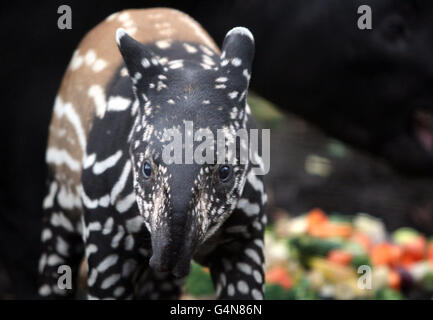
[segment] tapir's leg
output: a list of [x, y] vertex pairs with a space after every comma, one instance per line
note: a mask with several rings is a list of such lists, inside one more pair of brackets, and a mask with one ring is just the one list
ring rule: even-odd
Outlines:
[[237, 207], [225, 224], [224, 229], [224, 238], [228, 240], [216, 249], [212, 254], [212, 258], [209, 264], [214, 285], [216, 289], [216, 295], [218, 299], [264, 299], [264, 233], [266, 222], [266, 216], [264, 212], [264, 208], [266, 201], [266, 194], [264, 193], [262, 180], [251, 176], [245, 186], [243, 196], [248, 195], [248, 198], [241, 198], [238, 203]]
[[86, 207], [85, 214], [86, 254], [88, 265], [88, 291], [89, 299], [131, 299], [135, 298], [135, 283], [140, 273], [140, 269], [148, 263], [149, 254], [150, 250], [145, 246], [149, 244], [149, 235], [145, 228], [142, 217], [132, 211], [120, 213], [112, 206], [105, 208], [99, 206], [91, 210]]
[[[79, 231], [81, 226], [81, 213], [78, 205], [65, 186], [61, 186], [57, 181], [53, 179], [50, 185], [48, 194], [45, 198], [43, 203], [44, 213], [42, 235], [42, 251], [39, 263], [40, 278], [39, 291], [40, 296], [44, 298], [59, 298], [70, 299], [75, 297], [80, 263], [81, 263], [83, 255], [83, 241]], [[60, 268], [63, 265], [67, 267]]]
[[250, 239], [245, 239], [245, 241], [230, 242], [219, 248], [214, 252], [215, 258], [210, 265], [211, 274], [216, 290], [216, 295], [217, 299], [263, 299], [264, 295], [264, 267], [263, 244], [263, 238], [258, 236]]
[[[133, 280], [137, 272], [139, 263], [136, 256], [130, 253], [126, 255], [124, 251], [118, 252], [113, 252], [110, 241], [106, 238], [102, 238], [94, 233], [90, 233], [86, 247], [86, 251], [89, 252], [88, 263], [88, 270], [89, 270], [87, 283], [88, 287], [88, 299], [134, 299], [134, 289]], [[119, 236], [115, 241], [119, 240], [121, 242], [125, 241], [125, 236]], [[119, 234], [123, 233], [119, 228]]]

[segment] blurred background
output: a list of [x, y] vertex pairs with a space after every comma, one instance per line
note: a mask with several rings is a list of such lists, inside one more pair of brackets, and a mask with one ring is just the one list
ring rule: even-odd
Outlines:
[[[36, 298], [37, 262], [40, 248], [41, 204], [46, 191], [44, 155], [53, 102], [62, 76], [75, 48], [85, 33], [113, 12], [128, 8], [171, 7], [184, 11], [198, 20], [220, 46], [226, 32], [234, 26], [246, 26], [253, 32], [256, 42], [256, 55], [253, 69], [250, 104], [260, 125], [271, 130], [271, 170], [266, 179], [270, 198], [268, 213], [272, 224], [269, 233], [274, 233], [279, 221], [287, 222], [286, 217], [316, 215], [318, 207], [328, 216], [357, 216], [362, 213], [378, 218], [384, 229], [384, 242], [395, 231], [410, 230], [411, 239], [424, 239], [423, 253], [427, 252], [433, 232], [433, 7], [432, 1], [412, 0], [289, 0], [151, 1], [62, 1], [26, 2], [19, 0], [0, 6], [2, 101], [0, 134], [2, 143], [0, 162], [3, 173], [0, 183], [0, 298]], [[58, 30], [57, 25], [57, 8], [65, 3], [72, 8], [72, 30]], [[359, 5], [370, 5], [372, 12], [372, 30], [360, 30], [357, 25]], [[407, 287], [406, 280], [409, 276], [399, 268], [399, 280]], [[394, 241], [404, 246], [406, 242], [397, 237]], [[387, 278], [396, 276], [390, 268]], [[284, 238], [285, 233], [277, 233], [276, 237]], [[424, 255], [417, 262], [426, 260]]]

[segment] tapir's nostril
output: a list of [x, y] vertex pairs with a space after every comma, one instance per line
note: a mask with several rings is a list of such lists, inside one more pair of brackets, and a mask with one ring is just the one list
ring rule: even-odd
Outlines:
[[165, 272], [169, 271], [168, 265], [161, 263], [161, 259], [159, 259], [153, 255], [152, 255], [151, 259], [150, 257], [149, 265], [152, 269], [158, 272]]
[[184, 260], [179, 262], [172, 271], [172, 273], [175, 277], [180, 278], [182, 278], [188, 275], [190, 271], [190, 259], [186, 259]]

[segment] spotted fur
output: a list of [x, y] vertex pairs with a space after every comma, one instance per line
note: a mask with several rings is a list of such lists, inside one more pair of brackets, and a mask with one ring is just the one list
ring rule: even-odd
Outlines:
[[[253, 172], [254, 162], [241, 163], [237, 158], [232, 166], [230, 179], [224, 182], [218, 180], [219, 165], [214, 163], [167, 164], [161, 160], [165, 140], [164, 133], [169, 129], [183, 130], [186, 121], [192, 121], [196, 128], [216, 134], [217, 129], [223, 129], [230, 142], [235, 140], [235, 130], [254, 128], [246, 98], [254, 50], [254, 39], [246, 28], [235, 28], [228, 33], [222, 47], [222, 53], [203, 29], [193, 20], [179, 11], [168, 9], [125, 10], [109, 17], [86, 36], [76, 51], [65, 75], [55, 103], [46, 158], [50, 169], [49, 191], [43, 203], [45, 212], [42, 236], [43, 250], [40, 260], [41, 285], [39, 290], [40, 296], [73, 298], [76, 290], [62, 290], [57, 287], [58, 266], [65, 264], [71, 266], [75, 281], [83, 256], [87, 264], [88, 297], [100, 299], [175, 298], [179, 296], [183, 278], [188, 274], [191, 259], [209, 267], [218, 298], [263, 299], [263, 236], [266, 219], [264, 212], [266, 196], [262, 179]], [[144, 177], [142, 169], [145, 162], [152, 167], [152, 177]], [[257, 164], [261, 162], [258, 154], [251, 154]], [[118, 49], [114, 40], [115, 32]]]

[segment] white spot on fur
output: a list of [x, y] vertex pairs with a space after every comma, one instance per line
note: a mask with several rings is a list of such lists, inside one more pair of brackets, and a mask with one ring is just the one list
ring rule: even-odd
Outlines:
[[74, 160], [71, 155], [65, 150], [60, 150], [56, 148], [52, 147], [53, 148], [48, 148], [46, 155], [46, 162], [52, 164], [59, 166], [64, 164], [65, 165], [72, 171], [79, 171], [81, 166], [79, 160], [78, 162], [75, 158]]
[[46, 284], [46, 285], [41, 286], [39, 289], [38, 293], [42, 296], [47, 296], [51, 294], [51, 290], [50, 286]]
[[229, 284], [227, 287], [227, 294], [230, 296], [234, 296], [235, 292], [235, 288], [234, 288], [233, 284]]
[[56, 181], [53, 181], [50, 185], [49, 192], [47, 195], [44, 199], [43, 204], [43, 208], [45, 209], [50, 208], [53, 206], [55, 194], [58, 188], [58, 185]]
[[258, 300], [262, 300], [263, 299], [263, 295], [259, 290], [255, 289], [254, 288], [251, 292], [252, 295], [254, 299]]
[[56, 266], [64, 262], [64, 261], [61, 257], [56, 254], [52, 254], [48, 257], [47, 264], [50, 266]]
[[135, 217], [130, 219], [126, 221], [126, 229], [127, 229], [129, 233], [136, 233], [140, 231], [143, 223], [143, 219], [141, 216], [137, 216]]
[[80, 68], [84, 62], [84, 60], [83, 56], [80, 55], [79, 50], [76, 50], [73, 55], [73, 56], [69, 65], [69, 68], [73, 71], [74, 71]]
[[246, 81], [250, 81], [251, 75], [248, 71], [248, 69], [244, 69], [243, 72], [243, 76], [248, 80]]
[[92, 70], [95, 72], [99, 72], [105, 69], [108, 64], [105, 60], [101, 59], [97, 59], [97, 60], [93, 65]]
[[247, 275], [251, 275], [252, 271], [252, 267], [248, 264], [246, 263], [240, 262], [236, 264], [237, 269]]
[[81, 119], [73, 107], [72, 103], [64, 103], [60, 96], [57, 96], [55, 101], [54, 110], [54, 114], [59, 118], [65, 117], [72, 125], [76, 133], [79, 142], [83, 152], [85, 151], [86, 147], [86, 138], [84, 130], [82, 126]]
[[228, 95], [230, 98], [231, 99], [235, 99], [238, 95], [238, 91], [233, 91], [228, 94]]
[[262, 283], [263, 279], [262, 275], [261, 274], [258, 270], [254, 270], [253, 273], [254, 279], [255, 279], [257, 283]]
[[118, 18], [119, 21], [124, 22], [130, 19], [130, 14], [128, 12], [124, 12], [120, 14]]
[[96, 54], [94, 50], [90, 49], [86, 54], [84, 57], [84, 60], [87, 65], [92, 65], [96, 60]]
[[129, 236], [125, 237], [125, 242], [124, 246], [125, 250], [129, 251], [133, 249], [134, 245], [134, 239], [132, 235], [127, 235]]
[[83, 162], [83, 169], [87, 169], [92, 166], [95, 162], [96, 158], [96, 154], [94, 153], [90, 155], [86, 155]]
[[98, 85], [93, 85], [89, 88], [88, 93], [88, 95], [93, 99], [96, 109], [96, 114], [99, 118], [103, 118], [105, 114], [106, 108], [106, 100], [105, 93], [102, 87]]
[[122, 240], [125, 233], [124, 228], [122, 226], [118, 226], [118, 230], [116, 234], [113, 238], [111, 242], [111, 247], [115, 249], [116, 248], [117, 248], [121, 240]]
[[145, 68], [149, 68], [151, 65], [150, 61], [146, 58], [143, 58], [141, 62], [142, 66]]
[[56, 251], [62, 255], [65, 256], [67, 256], [69, 248], [69, 244], [62, 238], [59, 236], [57, 236], [56, 241]]
[[116, 283], [120, 280], [120, 275], [118, 274], [114, 274], [108, 277], [102, 282], [101, 287], [103, 289], [107, 289], [114, 285]]
[[93, 286], [96, 281], [98, 274], [97, 270], [96, 269], [92, 269], [88, 277], [87, 284], [88, 282], [88, 286]]
[[183, 43], [183, 45], [185, 49], [188, 53], [193, 54], [197, 52], [198, 51], [197, 48], [196, 48], [193, 46], [189, 44], [185, 43]]
[[119, 297], [125, 292], [125, 288], [123, 287], [118, 287], [114, 290], [113, 294], [115, 297]]
[[237, 285], [237, 289], [243, 294], [247, 294], [249, 291], [249, 287], [247, 283], [243, 280], [239, 280], [241, 281], [238, 281]]
[[155, 43], [157, 47], [158, 46], [161, 49], [166, 49], [170, 47], [171, 45], [170, 41], [164, 40], [160, 40]]
[[248, 216], [252, 216], [258, 214], [260, 211], [260, 207], [258, 204], [249, 202], [249, 200], [247, 199], [240, 199], [237, 204], [237, 208], [242, 209], [247, 215]]
[[236, 57], [231, 60], [231, 64], [236, 67], [240, 66], [242, 64], [242, 60], [240, 58]]
[[136, 200], [135, 192], [132, 192], [132, 193], [128, 195], [122, 199], [118, 201], [116, 205], [116, 209], [119, 213], [123, 213], [129, 210], [134, 204]]
[[69, 219], [65, 217], [65, 216], [63, 213], [59, 212], [60, 213], [56, 213], [52, 214], [50, 221], [51, 225], [55, 226], [56, 227], [62, 227], [66, 230], [70, 232], [73, 232], [74, 230], [73, 226]]
[[115, 166], [120, 158], [121, 158], [123, 153], [120, 149], [116, 153], [101, 161], [95, 163], [92, 169], [92, 171], [95, 175], [99, 175], [106, 171], [108, 169]]
[[42, 233], [41, 239], [42, 237], [42, 242], [44, 242], [52, 238], [52, 233], [50, 229], [44, 229]]
[[118, 260], [118, 255], [116, 254], [112, 254], [108, 256], [98, 265], [97, 270], [97, 271], [102, 272], [104, 272], [112, 266], [116, 264]]
[[227, 77], [219, 77], [214, 81], [216, 82], [223, 83], [229, 80], [228, 79]]
[[131, 162], [127, 161], [122, 171], [121, 175], [116, 183], [113, 187], [112, 189], [110, 199], [111, 197], [111, 203], [114, 204], [117, 200], [117, 198], [124, 188], [125, 187], [128, 176], [131, 170]]
[[175, 69], [182, 68], [183, 66], [183, 60], [173, 60], [168, 63], [170, 69]]
[[109, 217], [106, 221], [102, 230], [102, 233], [105, 235], [110, 234], [112, 231], [113, 226], [114, 222], [114, 219], [111, 217]]
[[245, 250], [245, 254], [249, 257], [256, 263], [259, 265], [261, 265], [261, 261], [260, 257], [256, 251], [250, 248], [248, 248]]

